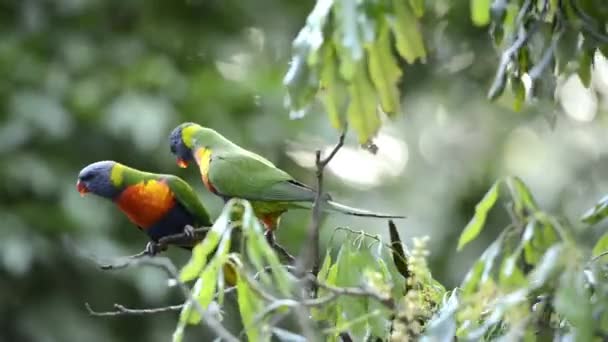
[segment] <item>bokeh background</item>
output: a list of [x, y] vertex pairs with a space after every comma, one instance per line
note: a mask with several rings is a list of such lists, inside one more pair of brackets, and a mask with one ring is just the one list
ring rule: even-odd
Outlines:
[[[263, 155], [304, 182], [313, 184], [314, 149], [330, 149], [338, 137], [322, 111], [314, 111], [300, 120], [290, 120], [284, 102], [282, 78], [288, 66], [291, 43], [315, 2], [309, 0], [201, 1], [0, 0], [0, 330], [0, 341], [168, 341], [178, 318], [176, 313], [139, 317], [100, 318], [88, 316], [83, 304], [88, 301], [97, 310], [109, 310], [114, 302], [131, 307], [152, 307], [180, 303], [179, 291], [168, 287], [164, 273], [153, 269], [136, 268], [113, 272], [101, 271], [81, 253], [106, 259], [140, 252], [147, 240], [109, 202], [90, 196], [81, 198], [74, 187], [78, 171], [88, 163], [110, 158], [143, 170], [178, 174], [190, 181], [215, 217], [221, 209], [221, 201], [205, 192], [195, 169], [178, 169], [168, 149], [167, 135], [176, 124], [187, 120], [213, 127], [237, 143]], [[336, 199], [351, 205], [409, 216], [397, 224], [406, 243], [414, 236], [431, 236], [429, 263], [436, 278], [449, 288], [458, 285], [472, 261], [509, 219], [502, 207], [495, 209], [483, 237], [457, 254], [454, 242], [473, 213], [474, 206], [497, 177], [515, 174], [529, 185], [543, 208], [575, 219], [608, 190], [608, 147], [605, 96], [608, 92], [608, 63], [597, 55], [591, 89], [585, 89], [577, 76], [561, 78], [557, 91], [560, 103], [530, 103], [523, 112], [515, 113], [508, 94], [493, 104], [484, 99], [498, 59], [485, 30], [471, 26], [467, 1], [432, 1], [422, 25], [430, 57], [426, 64], [406, 65], [403, 85], [403, 113], [397, 120], [387, 121], [375, 141], [380, 150], [376, 156], [357, 147], [353, 136], [329, 167], [327, 185]], [[277, 239], [295, 254], [300, 250], [310, 214], [301, 211], [286, 214]], [[332, 215], [324, 223], [323, 240], [326, 245], [336, 225], [386, 236], [386, 222]], [[168, 253], [179, 267], [189, 258], [186, 252], [172, 251]], [[191, 327], [187, 339], [199, 341], [205, 332]], [[229, 313], [227, 323], [238, 319]]]

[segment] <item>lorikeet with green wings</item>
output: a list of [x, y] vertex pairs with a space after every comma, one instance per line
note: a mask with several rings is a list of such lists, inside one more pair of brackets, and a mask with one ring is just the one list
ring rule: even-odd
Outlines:
[[[266, 159], [235, 144], [214, 130], [190, 122], [179, 125], [172, 131], [169, 138], [171, 151], [177, 158], [177, 162], [180, 167], [187, 167], [189, 162], [194, 161], [198, 164], [204, 185], [211, 192], [227, 200], [234, 197], [249, 200], [258, 217], [271, 232], [278, 226], [280, 216], [290, 208], [311, 208], [316, 196], [315, 190], [298, 181]], [[327, 196], [327, 210], [339, 212], [350, 215], [380, 218], [404, 218], [403, 216], [387, 215], [351, 207], [332, 201], [330, 196]]]
[[[191, 187], [179, 177], [171, 175], [143, 172], [113, 161], [100, 161], [91, 164], [82, 169], [78, 175], [77, 190], [83, 195], [89, 192], [114, 202], [130, 221], [147, 234], [152, 241], [156, 242], [163, 237], [185, 232], [193, 235], [191, 227], [211, 226], [212, 222], [205, 208]], [[189, 238], [175, 244], [183, 248], [190, 249], [199, 241]], [[153, 254], [157, 251], [149, 250], [154, 244], [148, 243], [147, 250]]]

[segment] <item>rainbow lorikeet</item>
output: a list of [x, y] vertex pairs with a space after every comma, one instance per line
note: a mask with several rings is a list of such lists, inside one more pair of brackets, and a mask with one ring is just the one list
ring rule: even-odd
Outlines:
[[[298, 181], [266, 159], [235, 144], [214, 130], [194, 123], [183, 123], [172, 131], [169, 138], [171, 152], [177, 156], [177, 162], [180, 167], [187, 167], [189, 162], [194, 161], [198, 164], [204, 185], [210, 191], [226, 200], [234, 197], [249, 200], [257, 216], [270, 232], [278, 226], [280, 216], [290, 208], [311, 208], [316, 196], [315, 190]], [[387, 215], [351, 207], [332, 201], [330, 196], [327, 197], [328, 210], [339, 212], [350, 215], [381, 218], [404, 218], [403, 216]]]
[[[141, 230], [147, 233], [148, 237], [155, 242], [166, 236], [185, 232], [190, 238], [175, 243], [180, 247], [190, 249], [198, 242], [193, 237], [192, 227], [211, 226], [212, 222], [206, 210], [193, 190], [186, 182], [177, 176], [144, 172], [132, 168], [113, 161], [100, 161], [91, 164], [82, 169], [78, 175], [77, 190], [83, 195], [89, 192], [102, 197], [112, 200], [127, 217], [133, 223]], [[146, 250], [153, 255], [157, 252], [152, 249], [155, 244], [148, 243]]]

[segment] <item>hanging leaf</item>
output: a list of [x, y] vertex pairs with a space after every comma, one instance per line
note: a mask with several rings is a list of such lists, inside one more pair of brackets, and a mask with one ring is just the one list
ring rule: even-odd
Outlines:
[[270, 336], [266, 336], [267, 327], [266, 319], [255, 321], [256, 315], [264, 310], [264, 305], [261, 299], [255, 291], [253, 291], [247, 281], [242, 277], [238, 277], [237, 284], [237, 298], [240, 315], [248, 340], [253, 342], [262, 341], [269, 341]]
[[294, 110], [290, 115], [294, 118], [302, 117], [301, 110], [307, 107], [314, 97], [318, 89], [319, 81], [316, 70], [311, 67], [306, 60], [307, 56], [306, 52], [293, 57], [288, 70], [284, 78], [283, 83], [287, 89], [287, 105]]
[[524, 104], [526, 99], [526, 95], [524, 83], [520, 78], [516, 77], [511, 77], [511, 88], [515, 97], [514, 101], [513, 106], [514, 111], [519, 112], [522, 110]]
[[496, 181], [480, 202], [475, 206], [475, 214], [471, 220], [464, 229], [459, 238], [457, 250], [461, 250], [464, 246], [476, 238], [482, 230], [484, 226], [488, 213], [492, 209], [498, 198], [500, 181]]
[[556, 292], [554, 304], [557, 312], [561, 314], [568, 320], [574, 331], [574, 341], [593, 341], [593, 334], [592, 322], [594, 321], [590, 301], [590, 296], [582, 270], [571, 267], [566, 270], [560, 278], [559, 287]]
[[369, 57], [369, 72], [373, 83], [378, 93], [383, 111], [389, 115], [393, 116], [399, 112], [400, 99], [397, 84], [402, 74], [395, 58], [392, 53], [390, 39], [390, 31], [388, 25], [383, 22], [379, 31], [379, 35], [375, 42], [367, 46]]
[[376, 109], [376, 100], [373, 88], [369, 81], [366, 71], [363, 64], [359, 63], [355, 74], [351, 83], [348, 88], [350, 96], [350, 102], [348, 106], [347, 114], [350, 125], [357, 133], [359, 143], [363, 144], [371, 138], [378, 131], [381, 122]]
[[409, 0], [409, 3], [415, 14], [417, 18], [421, 18], [424, 14], [424, 12], [425, 0]]
[[408, 265], [408, 259], [405, 253], [397, 228], [395, 224], [392, 220], [389, 220], [389, 231], [391, 243], [391, 251], [392, 257], [394, 264], [401, 275], [407, 280], [411, 275]]
[[521, 217], [523, 217], [536, 212], [540, 210], [530, 191], [523, 181], [518, 177], [509, 177], [506, 179], [506, 183], [509, 189], [515, 205], [515, 212]]
[[589, 88], [591, 81], [591, 73], [593, 58], [594, 50], [591, 50], [582, 48], [579, 53], [578, 60], [578, 67], [577, 72], [580, 79], [583, 84], [586, 88]]
[[608, 251], [608, 233], [605, 233], [596, 243], [594, 247], [593, 246], [592, 255], [593, 257], [597, 257], [603, 253]]
[[491, 0], [471, 0], [470, 3], [471, 15], [471, 19], [473, 23], [477, 26], [483, 26], [487, 25], [490, 21], [490, 8]]
[[585, 223], [591, 225], [593, 225], [601, 221], [608, 216], [608, 195], [602, 198], [595, 206], [587, 211], [580, 219]]
[[224, 233], [228, 227], [230, 211], [232, 206], [226, 206], [223, 210], [220, 216], [206, 235], [204, 240], [193, 248], [191, 257], [187, 264], [182, 269], [180, 272], [180, 280], [183, 282], [187, 282], [198, 278], [206, 264], [210, 254], [216, 249]]
[[421, 342], [445, 341], [450, 341], [454, 338], [456, 330], [456, 322], [455, 313], [457, 312], [459, 305], [457, 290], [453, 290], [447, 300], [444, 299], [440, 309], [438, 311], [427, 324], [424, 335], [420, 339]]
[[341, 80], [337, 66], [338, 61], [335, 49], [332, 44], [326, 44], [323, 56], [324, 65], [321, 75], [321, 83], [323, 103], [331, 124], [335, 128], [341, 131], [344, 129], [346, 122], [346, 118], [345, 111], [347, 99], [346, 87], [345, 83]]
[[396, 46], [399, 53], [409, 64], [413, 63], [418, 59], [425, 63], [426, 59], [426, 51], [424, 45], [423, 38], [418, 26], [416, 18], [404, 0], [394, 0], [392, 1], [395, 18], [390, 18], [389, 23], [396, 39]]

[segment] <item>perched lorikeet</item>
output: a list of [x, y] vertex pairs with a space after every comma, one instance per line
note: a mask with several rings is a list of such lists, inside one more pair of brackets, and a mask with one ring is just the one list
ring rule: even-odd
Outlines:
[[[156, 242], [163, 237], [184, 232], [192, 234], [191, 227], [208, 226], [212, 225], [209, 215], [192, 188], [182, 179], [172, 175], [157, 174], [140, 171], [113, 161], [101, 161], [91, 164], [82, 169], [78, 175], [77, 190], [83, 195], [89, 192], [113, 201], [129, 220], [146, 233], [152, 241]], [[196, 240], [189, 238], [175, 244], [190, 250], [196, 243]], [[154, 245], [149, 243], [147, 249]]]
[[[194, 123], [183, 123], [172, 131], [169, 138], [171, 152], [177, 156], [177, 162], [180, 167], [187, 167], [189, 162], [194, 161], [198, 164], [204, 185], [210, 191], [226, 200], [234, 197], [249, 200], [252, 204], [257, 217], [262, 221], [268, 230], [272, 231], [277, 227], [281, 215], [289, 209], [294, 208], [311, 208], [315, 198], [315, 190], [298, 181], [266, 159], [235, 144], [214, 130]], [[381, 218], [403, 218], [403, 216], [387, 215], [351, 207], [335, 202], [328, 195], [326, 199], [328, 204], [327, 210], [339, 212], [350, 215]]]

